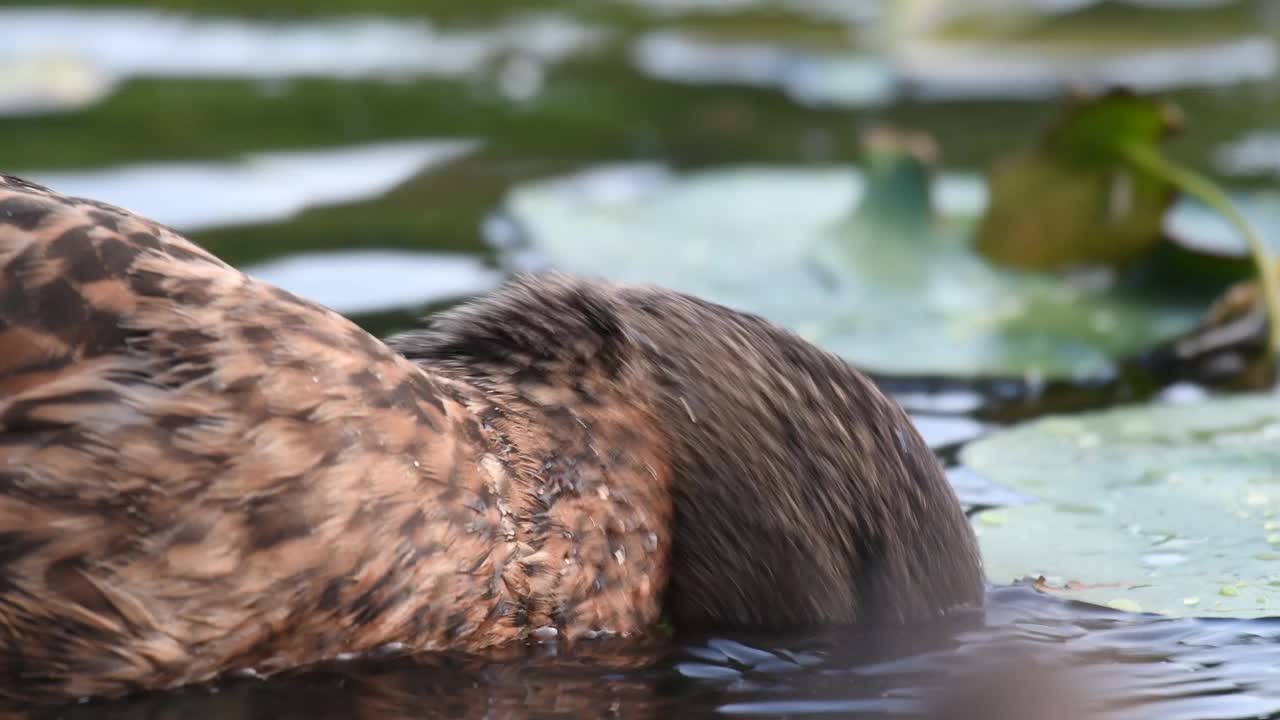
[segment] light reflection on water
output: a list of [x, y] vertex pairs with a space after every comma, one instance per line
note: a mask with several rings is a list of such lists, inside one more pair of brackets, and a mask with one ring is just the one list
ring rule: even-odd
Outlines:
[[235, 77], [264, 79], [304, 76], [345, 77], [390, 77], [410, 75], [462, 76], [475, 71], [505, 52], [518, 52], [552, 63], [591, 46], [600, 38], [599, 32], [558, 15], [527, 16], [513, 22], [483, 29], [440, 29], [424, 18], [411, 20], [366, 16], [284, 22], [256, 21], [138, 9], [76, 9], [52, 8], [0, 8], [0, 63], [7, 59], [56, 55], [73, 58], [117, 81], [133, 77]]
[[[100, 718], [182, 717], [191, 718], [310, 717], [324, 718], [723, 717], [834, 717], [1010, 720], [1029, 717], [1105, 720], [1182, 720], [1266, 718], [1280, 712], [1280, 620], [1175, 620], [1135, 615], [1059, 601], [1023, 586], [991, 590], [986, 611], [912, 629], [853, 632], [840, 629], [786, 634], [689, 637], [673, 645], [642, 649], [606, 644], [569, 650], [541, 647], [495, 664], [448, 657], [340, 663], [267, 680], [231, 681], [218, 687], [33, 713], [33, 717]], [[937, 706], [940, 694], [967, 696], [985, 715], [954, 715]], [[1080, 703], [1080, 714], [1060, 714], [1066, 702]]]
[[502, 275], [474, 256], [413, 251], [374, 250], [297, 254], [245, 267], [247, 274], [347, 315], [355, 315], [404, 308], [412, 308], [473, 296], [494, 288], [501, 282]]
[[200, 161], [153, 163], [71, 171], [23, 172], [23, 176], [71, 196], [87, 197], [121, 206], [187, 233], [208, 228], [283, 221], [310, 207], [376, 199], [419, 173], [462, 156], [476, 146], [473, 141], [423, 139], [348, 147], [255, 153], [235, 161]]

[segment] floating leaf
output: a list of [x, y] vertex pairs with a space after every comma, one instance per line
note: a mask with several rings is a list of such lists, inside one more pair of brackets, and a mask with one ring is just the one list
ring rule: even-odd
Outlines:
[[[1217, 212], [1247, 244], [1256, 269], [1273, 266], [1268, 247], [1247, 218], [1213, 182], [1164, 158], [1159, 149], [1160, 140], [1180, 124], [1180, 117], [1172, 106], [1125, 91], [1115, 91], [1095, 99], [1079, 101], [1037, 146], [997, 165], [990, 176], [991, 199], [978, 233], [977, 246], [984, 255], [1001, 264], [1028, 269], [1048, 269], [1072, 266], [1127, 263], [1161, 242], [1163, 219], [1176, 190], [1184, 191]], [[1280, 351], [1280, 282], [1273, 273], [1258, 273], [1265, 309], [1270, 322], [1265, 357], [1269, 365]]]
[[1045, 576], [1056, 594], [1111, 607], [1118, 597], [1147, 610], [1171, 614], [1251, 617], [1270, 614], [1258, 606], [1258, 599], [1280, 600], [1280, 570], [1273, 561], [1274, 511], [1280, 508], [1280, 395], [1259, 394], [1216, 398], [1189, 404], [1152, 404], [1079, 415], [1049, 417], [988, 436], [964, 448], [961, 462], [999, 484], [1040, 497], [1040, 502], [1002, 509], [1003, 524], [977, 523], [988, 576], [997, 583], [1030, 576]]
[[1154, 153], [1161, 139], [1180, 123], [1172, 106], [1118, 91], [1090, 101], [1078, 101], [1035, 146], [995, 165], [990, 175], [991, 200], [978, 233], [977, 246], [986, 257], [1001, 264], [1028, 269], [1050, 269], [1076, 265], [1121, 264], [1147, 251], [1161, 239], [1162, 219], [1175, 193], [1169, 181], [1134, 167], [1126, 152], [1138, 146]]
[[918, 139], [881, 134], [872, 141], [864, 175], [842, 167], [814, 168], [744, 167], [677, 175], [654, 165], [611, 166], [521, 186], [507, 198], [506, 214], [542, 262], [565, 270], [633, 282], [653, 282], [772, 318], [876, 373], [905, 375], [1020, 376], [1073, 379], [1103, 376], [1114, 370], [1114, 360], [1190, 330], [1210, 296], [1183, 292], [1172, 298], [1117, 287], [1108, 273], [1055, 275], [994, 268], [971, 249], [974, 216], [982, 206], [983, 185], [971, 176], [945, 176], [933, 187], [924, 156], [929, 154]]

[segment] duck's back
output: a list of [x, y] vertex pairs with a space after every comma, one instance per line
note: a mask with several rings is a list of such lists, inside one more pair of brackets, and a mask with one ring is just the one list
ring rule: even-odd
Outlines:
[[461, 562], [493, 577], [492, 540], [481, 529], [501, 522], [480, 474], [485, 442], [460, 388], [432, 378], [338, 315], [249, 278], [169, 230], [111, 206], [61, 196], [21, 180], [0, 176], [0, 676], [15, 679], [25, 694], [87, 695], [185, 683], [235, 667], [288, 666], [396, 639], [443, 640], [451, 633], [482, 633], [487, 604], [467, 596], [482, 584], [446, 581]]
[[526, 278], [394, 341], [397, 353], [332, 312], [247, 277], [166, 229], [120, 210], [0, 176], [0, 695], [10, 677], [28, 694], [85, 695], [182, 684], [240, 667], [271, 671], [395, 641], [419, 650], [474, 650], [529, 636], [576, 638], [642, 632], [655, 624], [665, 594], [685, 623], [771, 626], [927, 618], [981, 602], [981, 572], [972, 532], [937, 463], [900, 408], [844, 362], [759, 318], [657, 288], [627, 288], [558, 276]]

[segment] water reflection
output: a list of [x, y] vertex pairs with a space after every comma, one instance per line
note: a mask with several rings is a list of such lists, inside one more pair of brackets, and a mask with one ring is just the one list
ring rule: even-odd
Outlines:
[[597, 43], [602, 33], [565, 17], [553, 15], [525, 15], [506, 24], [477, 29], [443, 29], [424, 18], [405, 20], [370, 15], [283, 23], [172, 13], [141, 9], [77, 9], [52, 7], [0, 9], [0, 60], [55, 54], [76, 59], [118, 81], [133, 77], [234, 77], [262, 79], [307, 76], [354, 78], [418, 74], [456, 77], [474, 72], [504, 53], [516, 53], [554, 63]]
[[496, 287], [503, 280], [500, 273], [472, 255], [382, 250], [292, 254], [284, 258], [243, 267], [247, 274], [347, 315], [359, 315], [398, 309], [412, 309], [476, 295]]
[[884, 105], [893, 99], [896, 89], [891, 69], [884, 61], [868, 54], [848, 53], [818, 53], [762, 43], [713, 43], [679, 32], [663, 31], [651, 33], [637, 40], [632, 49], [633, 62], [645, 73], [664, 80], [692, 84], [732, 84], [781, 89], [792, 99], [805, 104], [853, 107]]
[[1222, 172], [1234, 175], [1253, 175], [1266, 174], [1280, 179], [1280, 130], [1266, 129], [1251, 132], [1220, 147], [1215, 154], [1215, 162], [1218, 168]]
[[378, 197], [426, 169], [452, 161], [474, 148], [474, 142], [463, 140], [414, 140], [312, 150], [253, 153], [237, 161], [196, 161], [127, 165], [94, 170], [24, 173], [28, 179], [48, 185], [69, 196], [88, 197], [124, 207], [187, 233], [210, 227], [222, 227], [284, 220], [308, 207], [361, 201]]
[[633, 46], [633, 61], [644, 73], [668, 81], [696, 84], [734, 84], [781, 89], [792, 99], [805, 104], [850, 107], [881, 106], [904, 94], [934, 101], [980, 98], [1049, 99], [1072, 87], [1099, 90], [1122, 84], [1147, 93], [1187, 87], [1220, 87], [1272, 78], [1277, 70], [1278, 48], [1268, 36], [1260, 35], [1201, 45], [1103, 53], [1080, 52], [1073, 55], [1028, 48], [1010, 52], [989, 44], [950, 45], [918, 40], [903, 42], [894, 56], [888, 58], [861, 51], [820, 51], [763, 43], [732, 43], [700, 38], [684, 33], [664, 31], [643, 36]]
[[1253, 36], [1202, 45], [1109, 53], [1092, 53], [1083, 48], [1074, 56], [1037, 52], [1030, 48], [1019, 51], [1001, 52], [987, 45], [962, 46], [920, 45], [899, 56], [898, 72], [924, 97], [931, 100], [970, 98], [1052, 98], [1073, 87], [1098, 90], [1120, 84], [1145, 92], [1161, 92], [1183, 87], [1220, 87], [1272, 78], [1276, 74], [1278, 53], [1275, 43], [1267, 36]]
[[775, 10], [783, 9], [813, 19], [858, 24], [880, 19], [884, 12], [884, 0], [786, 0], [783, 4], [770, 0], [625, 0], [625, 2], [639, 6], [667, 18], [674, 18], [697, 13], [714, 13], [726, 15], [758, 9]]
[[205, 688], [119, 701], [30, 711], [27, 718], [101, 718], [470, 718], [601, 717], [630, 718], [742, 716], [759, 717], [991, 718], [1064, 718], [1168, 720], [1262, 718], [1280, 712], [1280, 621], [1180, 620], [1129, 614], [1060, 601], [1024, 586], [992, 589], [986, 610], [911, 629], [859, 632], [837, 629], [788, 634], [688, 637], [673, 645], [587, 644], [570, 651], [553, 647], [521, 648], [497, 662], [443, 656], [335, 663], [266, 680], [243, 679]]

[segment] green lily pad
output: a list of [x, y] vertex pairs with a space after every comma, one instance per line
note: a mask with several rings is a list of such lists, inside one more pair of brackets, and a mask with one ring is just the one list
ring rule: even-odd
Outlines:
[[974, 523], [990, 579], [1001, 583], [1042, 576], [1039, 587], [1071, 598], [1120, 609], [1181, 615], [1254, 617], [1280, 613], [1280, 394], [1254, 394], [1210, 399], [1186, 404], [1151, 404], [1078, 415], [1049, 417], [999, 432], [968, 445], [961, 453], [961, 462], [995, 482], [1039, 498], [1039, 502], [997, 510], [994, 522], [979, 514]]
[[1138, 257], [1161, 240], [1162, 219], [1175, 193], [1171, 184], [1133, 166], [1125, 153], [1136, 146], [1152, 150], [1179, 122], [1170, 105], [1118, 91], [1092, 100], [1078, 101], [1035, 147], [995, 164], [989, 177], [991, 200], [978, 233], [977, 248], [987, 257], [1001, 264], [1027, 269], [1049, 269], [1075, 265], [1120, 264]]
[[1181, 292], [1175, 299], [1117, 286], [1107, 273], [1060, 275], [995, 268], [972, 250], [970, 239], [977, 218], [951, 209], [981, 207], [982, 183], [973, 176], [945, 176], [934, 186], [920, 154], [898, 143], [871, 146], [864, 175], [847, 168], [739, 167], [678, 175], [655, 165], [610, 166], [518, 187], [507, 199], [506, 214], [545, 264], [573, 272], [631, 282], [652, 282], [764, 315], [845, 356], [856, 365], [887, 375], [1003, 376], [1078, 379], [1106, 375], [1117, 359], [1190, 330], [1209, 298]]

